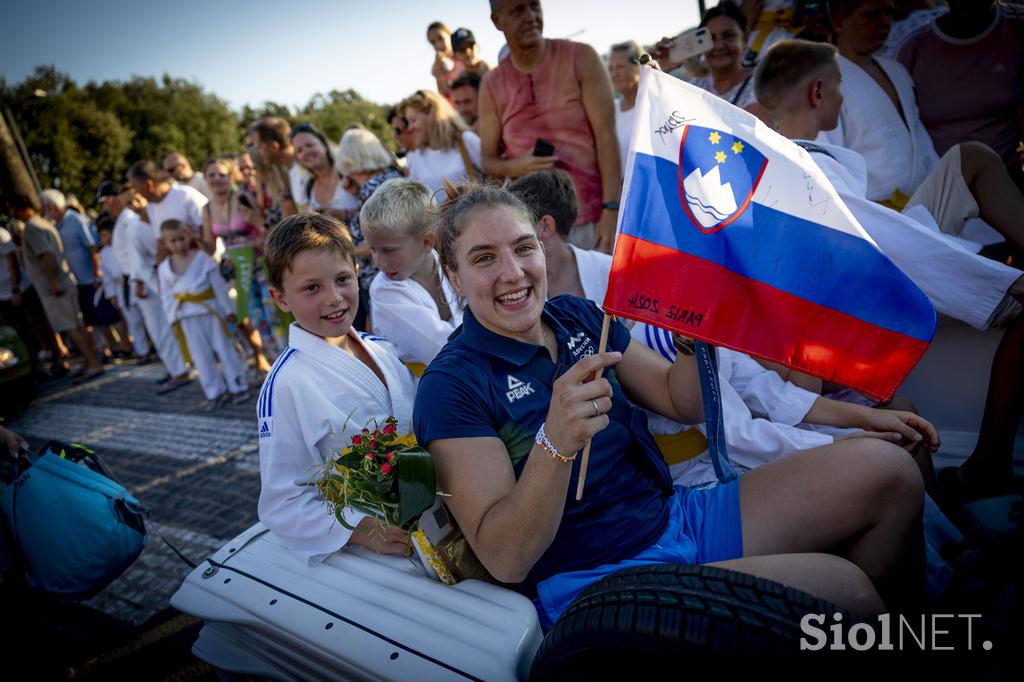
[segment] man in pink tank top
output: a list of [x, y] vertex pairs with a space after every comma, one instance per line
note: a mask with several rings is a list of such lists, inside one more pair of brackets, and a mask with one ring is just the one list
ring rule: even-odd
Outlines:
[[488, 175], [518, 178], [535, 171], [556, 167], [565, 169], [572, 176], [579, 202], [579, 214], [570, 241], [584, 247], [612, 251], [621, 183], [619, 152], [614, 123], [614, 97], [609, 77], [599, 56], [590, 45], [542, 37], [543, 19], [539, 0], [490, 0], [492, 22], [505, 35], [511, 55], [488, 73], [481, 84], [479, 104], [479, 127], [483, 168]]

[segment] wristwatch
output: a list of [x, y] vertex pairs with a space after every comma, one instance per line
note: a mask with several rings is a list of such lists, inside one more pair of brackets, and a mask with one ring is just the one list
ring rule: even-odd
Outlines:
[[615, 211], [619, 210], [619, 201], [610, 201], [602, 203], [602, 209], [611, 210]]

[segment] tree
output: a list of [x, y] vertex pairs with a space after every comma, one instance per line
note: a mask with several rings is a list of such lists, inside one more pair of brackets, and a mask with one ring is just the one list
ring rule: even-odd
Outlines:
[[87, 198], [92, 196], [96, 187], [103, 179], [120, 175], [127, 166], [125, 158], [130, 148], [132, 134], [113, 113], [98, 109], [87, 94], [65, 75], [58, 72], [52, 67], [37, 67], [34, 73], [16, 86], [3, 89], [3, 98], [10, 108], [24, 139], [31, 160], [43, 187], [54, 186]]
[[295, 121], [312, 121], [331, 140], [338, 142], [347, 127], [353, 124], [361, 125], [377, 135], [385, 145], [394, 151], [396, 144], [389, 123], [385, 119], [388, 108], [364, 99], [352, 89], [342, 91], [332, 90], [325, 96], [318, 93], [296, 114]]
[[183, 152], [198, 171], [208, 157], [241, 150], [243, 132], [252, 121], [264, 116], [281, 116], [293, 124], [309, 120], [322, 129], [328, 138], [336, 142], [349, 124], [357, 123], [374, 132], [390, 149], [396, 147], [384, 106], [365, 100], [353, 89], [314, 95], [304, 107], [294, 112], [285, 105], [268, 100], [257, 107], [247, 105], [236, 115], [225, 102], [196, 83], [164, 75], [160, 80], [136, 76], [127, 81], [88, 82], [83, 88], [53, 66], [39, 66], [21, 83], [10, 85], [0, 78], [0, 104], [7, 105], [24, 138], [29, 157], [43, 187], [54, 186], [88, 200], [103, 179], [121, 179], [129, 164], [147, 158], [159, 164], [169, 151]]

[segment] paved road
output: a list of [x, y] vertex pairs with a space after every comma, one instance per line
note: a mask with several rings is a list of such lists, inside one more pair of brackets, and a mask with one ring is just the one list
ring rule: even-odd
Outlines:
[[8, 421], [8, 426], [29, 439], [34, 450], [50, 439], [80, 442], [92, 447], [106, 462], [118, 480], [151, 509], [149, 543], [135, 564], [97, 596], [78, 605], [57, 603], [32, 594], [3, 592], [10, 611], [27, 618], [34, 632], [24, 637], [26, 647], [41, 639], [47, 642], [40, 662], [53, 677], [165, 679], [215, 679], [211, 671], [187, 653], [199, 623], [169, 608], [169, 599], [190, 569], [158, 538], [157, 530], [194, 562], [200, 562], [214, 550], [255, 522], [259, 482], [254, 400], [208, 413], [201, 408], [202, 395], [197, 381], [170, 394], [158, 397], [156, 380], [163, 374], [160, 364], [144, 365], [125, 364], [110, 367], [103, 378], [76, 388], [66, 380], [44, 388], [28, 411]]

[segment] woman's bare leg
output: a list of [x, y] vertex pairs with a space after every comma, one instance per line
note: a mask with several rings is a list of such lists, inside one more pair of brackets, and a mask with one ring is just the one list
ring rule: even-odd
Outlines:
[[816, 553], [780, 554], [765, 556], [754, 556], [714, 563], [709, 565], [736, 571], [768, 579], [805, 592], [830, 602], [864, 618], [869, 618], [885, 612], [885, 605], [868, 576], [851, 561], [835, 555]]
[[923, 504], [923, 483], [916, 465], [907, 453], [895, 445], [876, 439], [854, 439], [800, 453], [752, 470], [739, 479], [744, 556], [822, 552], [838, 554], [852, 561], [869, 576], [884, 601], [894, 611], [914, 611], [922, 606], [925, 590], [924, 546], [921, 519]]

